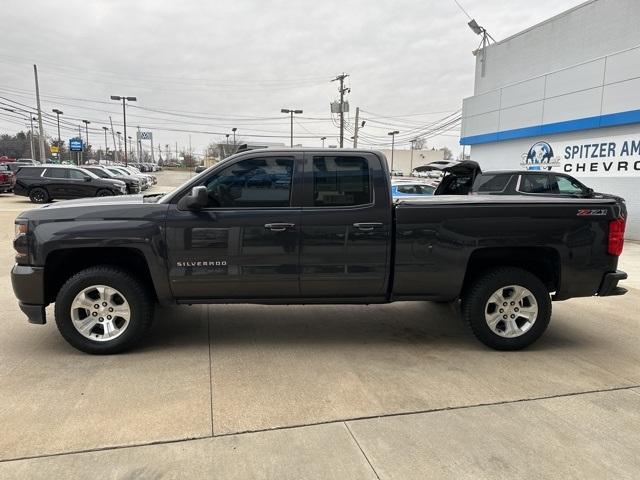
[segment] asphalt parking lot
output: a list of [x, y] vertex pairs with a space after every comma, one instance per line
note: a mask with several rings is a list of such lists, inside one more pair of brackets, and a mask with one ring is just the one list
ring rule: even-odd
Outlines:
[[[88, 356], [73, 349], [58, 334], [49, 308], [47, 326], [29, 325], [12, 295], [9, 274], [14, 259], [10, 245], [16, 213], [32, 207], [26, 198], [0, 194], [0, 235], [5, 247], [0, 254], [0, 478], [290, 478], [385, 479], [462, 478], [637, 478], [640, 464], [640, 244], [627, 242], [620, 266], [631, 275], [624, 297], [575, 299], [556, 303], [550, 329], [534, 347], [522, 352], [494, 352], [475, 341], [449, 306], [422, 302], [372, 306], [258, 306], [246, 305], [175, 307], [159, 310], [153, 332], [141, 347], [129, 353], [105, 357]], [[190, 176], [186, 173], [160, 172], [156, 191], [168, 190]]]

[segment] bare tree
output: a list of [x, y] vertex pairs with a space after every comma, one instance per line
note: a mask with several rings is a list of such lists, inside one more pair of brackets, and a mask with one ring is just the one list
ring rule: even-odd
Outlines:
[[417, 137], [412, 143], [412, 148], [415, 150], [423, 150], [426, 145], [426, 139], [423, 137]]

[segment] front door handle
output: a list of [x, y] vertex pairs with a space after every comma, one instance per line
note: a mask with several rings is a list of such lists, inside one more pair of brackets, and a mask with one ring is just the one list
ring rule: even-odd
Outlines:
[[384, 224], [377, 222], [373, 222], [365, 223], [359, 222], [361, 223], [354, 223], [353, 226], [361, 231], [372, 231], [376, 228], [382, 227], [383, 225]]
[[264, 225], [264, 228], [275, 232], [283, 232], [287, 230], [295, 227], [295, 224], [291, 223], [269, 223]]

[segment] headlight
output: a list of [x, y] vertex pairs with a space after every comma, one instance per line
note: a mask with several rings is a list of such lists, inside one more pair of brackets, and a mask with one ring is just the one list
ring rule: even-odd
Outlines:
[[15, 255], [16, 262], [20, 263], [20, 260], [25, 260], [28, 256], [28, 243], [27, 239], [28, 227], [28, 223], [25, 221], [16, 220], [15, 227], [15, 233], [13, 245], [16, 252], [16, 257]]
[[15, 232], [14, 239], [16, 239], [21, 235], [26, 235], [28, 231], [28, 224], [26, 223], [15, 223]]

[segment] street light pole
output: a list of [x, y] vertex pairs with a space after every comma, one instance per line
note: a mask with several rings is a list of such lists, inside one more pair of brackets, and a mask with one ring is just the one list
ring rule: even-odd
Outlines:
[[[88, 128], [88, 124], [92, 123], [91, 122], [87, 120], [83, 120], [81, 121], [85, 124], [86, 140], [87, 151], [88, 151], [89, 145]], [[87, 161], [88, 159], [88, 154], [87, 156]]]
[[[118, 139], [118, 156], [119, 156], [122, 149], [122, 143], [121, 138], [122, 132], [118, 131], [116, 131], [116, 132]], [[125, 146], [126, 144], [126, 138], [125, 140]]]
[[37, 118], [33, 117], [30, 112], [29, 116], [30, 120], [31, 140], [30, 144], [31, 154], [31, 159], [35, 159], [34, 152], [35, 150], [34, 145], [34, 141], [33, 134], [34, 136], [33, 127], [33, 119], [37, 120]]
[[60, 152], [61, 144], [60, 123], [59, 117], [64, 113], [60, 109], [56, 109], [51, 110], [56, 114], [57, 119], [57, 123], [58, 143], [58, 152], [57, 156], [59, 163], [61, 160], [61, 156]]
[[293, 147], [293, 126], [294, 114], [302, 114], [304, 110], [298, 109], [281, 109], [281, 113], [290, 114], [290, 146]]
[[395, 130], [396, 131], [388, 132], [388, 133], [392, 138], [392, 142], [391, 157], [392, 155], [391, 162], [391, 174], [393, 174], [394, 154], [394, 147], [395, 135], [400, 133], [399, 131]]
[[415, 143], [416, 143], [418, 139], [416, 138], [417, 139], [413, 139], [410, 141], [411, 145], [410, 167], [410, 176], [413, 171], [413, 166], [412, 168], [413, 162], [413, 152], [415, 148]]
[[320, 138], [322, 142], [322, 148], [325, 148], [325, 144], [326, 136], [324, 136]]
[[[124, 156], [125, 162], [125, 166], [127, 166], [128, 159], [127, 144], [126, 140], [127, 136], [126, 125], [126, 105], [125, 101], [137, 101], [136, 97], [115, 96], [110, 96], [111, 100], [122, 101], [123, 111], [124, 137], [125, 135], [125, 152]], [[129, 150], [132, 148], [129, 146]]]
[[105, 143], [104, 156], [105, 162], [107, 159], [107, 135], [108, 127], [103, 126], [102, 128], [104, 131], [105, 139]]
[[235, 127], [232, 128], [233, 136], [233, 140], [234, 152], [235, 154], [236, 146], [236, 134], [237, 128]]

